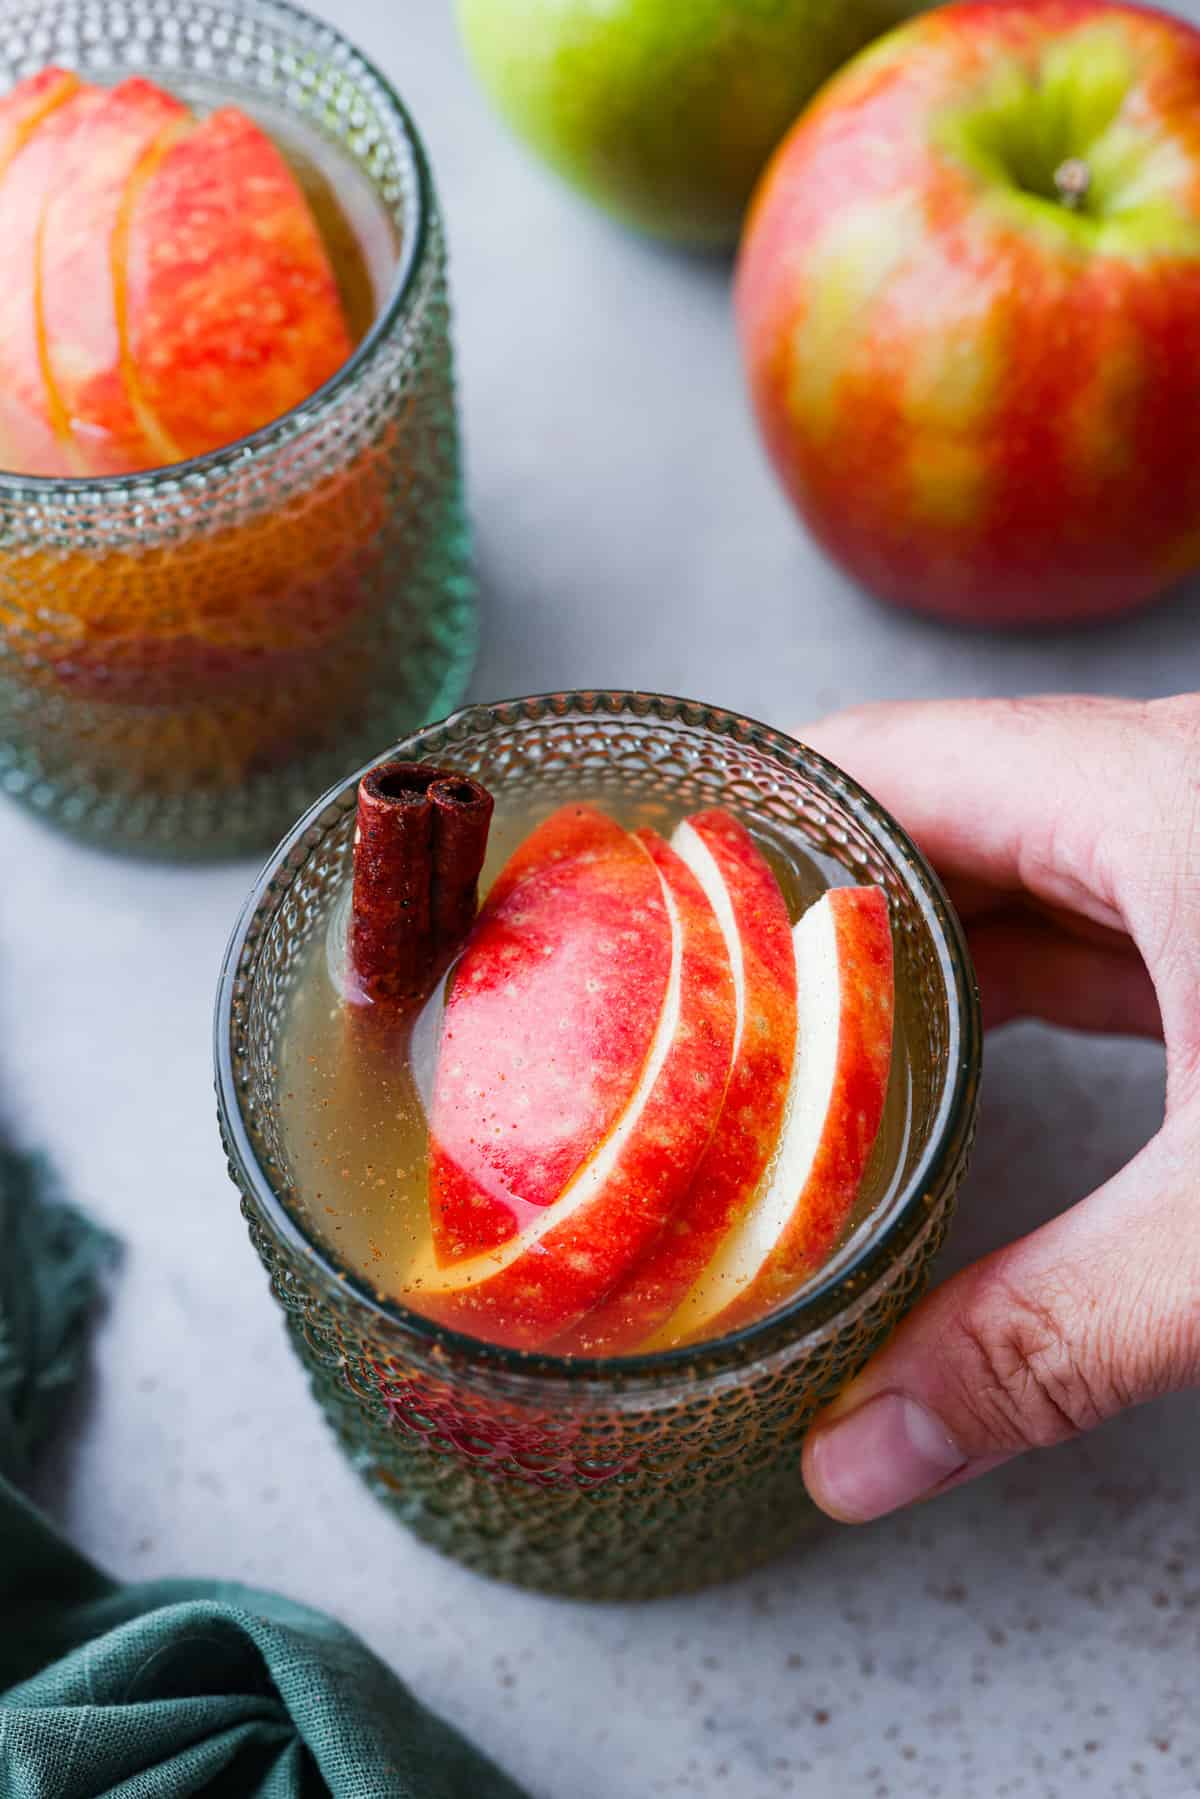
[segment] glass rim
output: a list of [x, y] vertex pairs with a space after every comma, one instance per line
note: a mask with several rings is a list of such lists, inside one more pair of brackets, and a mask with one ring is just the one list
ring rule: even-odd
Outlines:
[[[323, 412], [376, 357], [381, 344], [404, 315], [425, 256], [434, 207], [432, 175], [422, 139], [410, 113], [393, 84], [373, 60], [333, 24], [289, 0], [229, 0], [232, 10], [251, 18], [255, 13], [281, 15], [326, 32], [379, 87], [410, 155], [414, 174], [415, 218], [406, 227], [391, 285], [377, 317], [343, 363], [319, 386], [298, 403], [253, 431], [204, 454], [126, 474], [95, 476], [22, 475], [0, 467], [0, 497], [47, 496], [57, 493], [76, 499], [135, 488], [157, 488], [222, 471], [261, 455], [309, 429], [312, 422], [305, 414]], [[0, 0], [0, 23], [6, 9]]]
[[[579, 1388], [646, 1387], [672, 1376], [694, 1379], [698, 1362], [714, 1375], [793, 1346], [864, 1300], [917, 1237], [971, 1142], [977, 1108], [982, 1035], [978, 990], [963, 927], [937, 874], [901, 825], [855, 779], [800, 740], [740, 713], [673, 696], [637, 690], [571, 690], [466, 706], [408, 736], [326, 791], [308, 808], [271, 854], [241, 909], [223, 957], [214, 1012], [214, 1053], [218, 1110], [236, 1175], [288, 1246], [314, 1267], [324, 1285], [350, 1293], [388, 1328], [413, 1340], [424, 1352], [522, 1379]], [[514, 1349], [444, 1326], [382, 1295], [305, 1232], [258, 1157], [241, 1105], [233, 1053], [233, 1008], [245, 946], [286, 863], [331, 807], [342, 807], [368, 769], [385, 760], [453, 756], [454, 735], [487, 725], [573, 715], [640, 718], [652, 715], [753, 744], [808, 777], [850, 811], [912, 893], [935, 946], [949, 1012], [945, 1069], [927, 1143], [877, 1231], [865, 1219], [859, 1229], [863, 1239], [847, 1262], [818, 1277], [783, 1307], [718, 1338], [649, 1353], [584, 1358]], [[326, 830], [289, 872], [269, 916], [274, 917]]]

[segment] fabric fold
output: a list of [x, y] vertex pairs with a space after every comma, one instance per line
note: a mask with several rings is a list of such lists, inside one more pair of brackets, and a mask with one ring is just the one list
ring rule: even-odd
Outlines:
[[221, 1799], [524, 1799], [522, 1791], [446, 1723], [425, 1709], [387, 1667], [340, 1623], [285, 1598], [227, 1583], [165, 1579], [130, 1586], [113, 1580], [70, 1545], [18, 1489], [77, 1386], [84, 1365], [88, 1320], [116, 1251], [112, 1240], [59, 1198], [43, 1162], [0, 1148], [0, 1684], [0, 1791], [9, 1799], [166, 1799], [203, 1792]]

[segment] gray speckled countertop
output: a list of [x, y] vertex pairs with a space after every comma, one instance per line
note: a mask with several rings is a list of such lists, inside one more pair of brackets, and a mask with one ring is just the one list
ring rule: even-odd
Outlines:
[[[309, 1401], [226, 1181], [210, 1100], [209, 1012], [218, 959], [253, 870], [147, 868], [78, 850], [7, 806], [0, 814], [0, 1077], [13, 1128], [53, 1151], [73, 1192], [129, 1240], [73, 1448], [44, 1478], [49, 1502], [84, 1546], [123, 1574], [214, 1573], [282, 1587], [341, 1616], [543, 1799], [644, 1799], [648, 1794], [995, 1799], [1007, 1795], [1169, 1799], [1200, 1791], [1200, 1437], [1196, 1397], [1170, 1400], [917, 1513], [861, 1532], [843, 1531], [737, 1586], [642, 1609], [557, 1603], [484, 1583], [412, 1543], [356, 1484]], [[877, 608], [823, 564], [794, 523], [763, 465], [744, 410], [724, 272], [628, 239], [572, 200], [502, 137], [467, 80], [442, 0], [324, 0], [327, 9], [394, 77], [428, 139], [448, 220], [470, 478], [487, 614], [474, 694], [486, 698], [566, 684], [635, 684], [709, 698], [786, 726], [861, 697], [1074, 689], [1156, 693], [1200, 683], [1200, 617], [1195, 590], [1132, 622], [1079, 637], [998, 640], [949, 633]], [[1084, 1041], [1023, 1025], [989, 1041], [981, 1145], [945, 1266], [958, 1265], [1083, 1194], [1153, 1132], [1162, 1107], [1163, 1059], [1149, 1046]]]

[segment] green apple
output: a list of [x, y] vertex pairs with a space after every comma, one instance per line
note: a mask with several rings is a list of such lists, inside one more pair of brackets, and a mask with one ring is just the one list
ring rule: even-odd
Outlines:
[[565, 178], [624, 222], [683, 244], [715, 248], [735, 243], [748, 197], [769, 155], [821, 82], [875, 35], [924, 8], [921, 0], [457, 0], [462, 34], [479, 76], [507, 123]]

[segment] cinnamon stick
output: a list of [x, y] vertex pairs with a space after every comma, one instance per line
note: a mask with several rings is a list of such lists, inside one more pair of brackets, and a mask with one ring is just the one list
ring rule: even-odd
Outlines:
[[415, 992], [431, 961], [433, 836], [433, 808], [428, 791], [439, 771], [418, 764], [385, 763], [369, 771], [359, 783], [353, 866], [350, 959], [365, 997], [375, 1002], [399, 999]]
[[478, 906], [478, 882], [485, 857], [494, 802], [490, 793], [475, 781], [456, 775], [443, 775], [431, 785], [428, 793], [434, 809], [434, 874], [432, 894], [432, 926], [435, 962], [461, 945], [474, 920]]
[[428, 989], [439, 964], [459, 947], [475, 916], [478, 878], [485, 858], [493, 801], [485, 788], [454, 771], [431, 764], [389, 762], [371, 769], [359, 784], [349, 950], [358, 987], [369, 1001], [388, 1004], [418, 997]]

